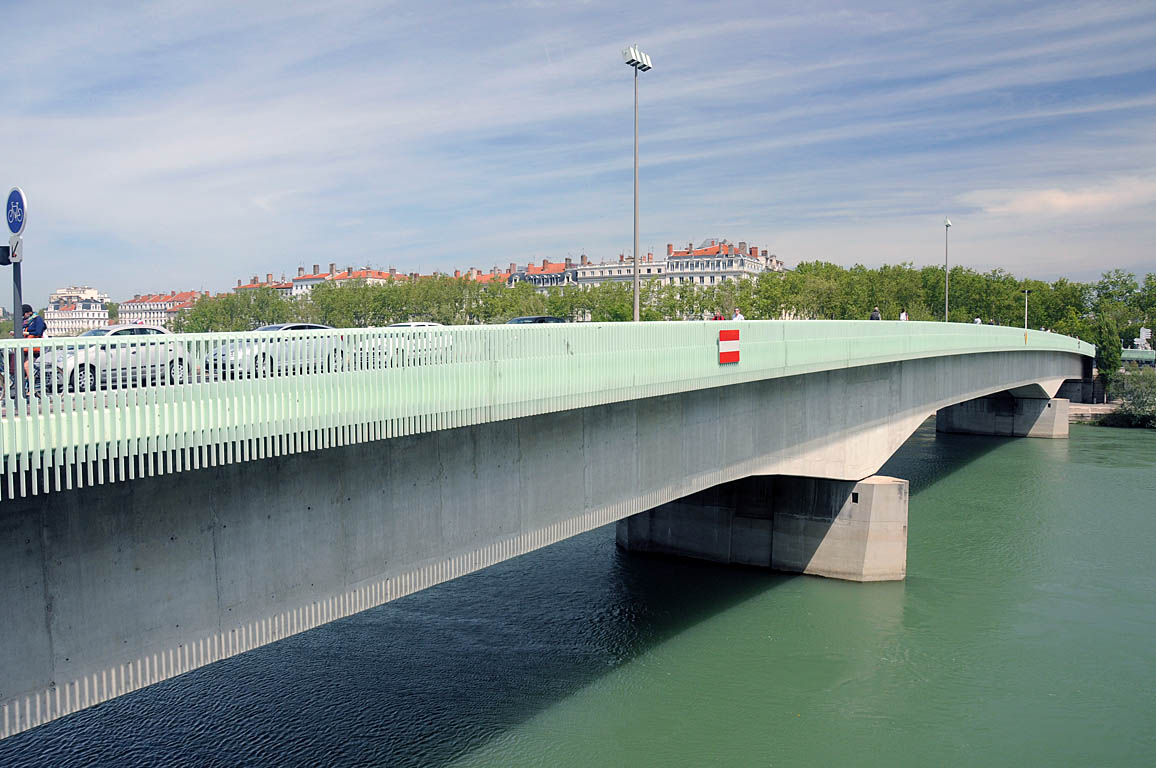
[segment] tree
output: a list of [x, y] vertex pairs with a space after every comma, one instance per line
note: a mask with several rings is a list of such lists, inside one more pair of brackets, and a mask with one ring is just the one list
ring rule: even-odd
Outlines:
[[1097, 367], [1103, 379], [1106, 392], [1112, 382], [1118, 375], [1118, 371], [1121, 365], [1121, 347], [1115, 319], [1110, 315], [1104, 315], [1098, 318], [1098, 323], [1096, 327], [1096, 351]]
[[1122, 400], [1113, 418], [1107, 423], [1129, 426], [1156, 428], [1156, 368], [1140, 368], [1134, 363], [1128, 365], [1125, 371], [1112, 385], [1112, 396]]
[[272, 288], [262, 287], [236, 293], [225, 294], [217, 297], [202, 296], [190, 309], [182, 311], [174, 322], [174, 330], [181, 332], [215, 332], [252, 330], [262, 325], [287, 322], [296, 319], [296, 312], [293, 303], [283, 298]]
[[105, 306], [108, 312], [108, 320], [109, 324], [116, 324], [119, 319], [119, 303], [115, 302], [107, 302]]

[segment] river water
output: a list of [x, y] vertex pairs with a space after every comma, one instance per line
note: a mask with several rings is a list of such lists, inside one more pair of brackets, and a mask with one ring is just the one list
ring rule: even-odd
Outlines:
[[911, 480], [907, 582], [858, 584], [617, 552], [611, 526], [164, 683], [0, 742], [0, 765], [92, 766], [327, 765], [416, 766], [1156, 766], [1156, 433], [1073, 426], [1069, 441], [935, 435], [933, 421], [919, 430], [881, 472]]

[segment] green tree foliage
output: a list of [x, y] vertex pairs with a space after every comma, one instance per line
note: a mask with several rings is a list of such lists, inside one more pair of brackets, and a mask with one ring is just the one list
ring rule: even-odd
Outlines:
[[1117, 410], [1106, 423], [1112, 425], [1156, 428], [1156, 368], [1148, 367], [1141, 368], [1134, 364], [1129, 364], [1123, 374], [1117, 377], [1110, 390], [1112, 397], [1122, 401]]
[[1122, 358], [1115, 316], [1110, 312], [1106, 312], [1098, 318], [1096, 327], [1097, 367], [1106, 387], [1110, 386], [1111, 382], [1116, 379]]
[[105, 306], [108, 312], [108, 320], [109, 324], [116, 324], [119, 320], [119, 303], [115, 302], [107, 302]]
[[296, 319], [298, 313], [294, 303], [281, 297], [272, 288], [263, 287], [235, 293], [226, 294], [216, 297], [200, 297], [190, 309], [181, 312], [174, 323], [174, 329], [179, 332], [215, 332], [251, 330], [262, 325], [285, 322]]
[[[199, 300], [177, 320], [181, 331], [246, 330], [264, 324], [294, 320], [319, 322], [341, 327], [369, 327], [409, 321], [431, 321], [447, 324], [501, 323], [520, 315], [553, 315], [576, 321], [630, 321], [633, 316], [633, 294], [630, 282], [552, 288], [541, 294], [528, 283], [484, 283], [443, 276], [370, 285], [357, 280], [320, 284], [309, 296], [291, 300], [265, 288]], [[929, 266], [918, 269], [906, 263], [872, 269], [859, 265], [849, 268], [819, 261], [802, 263], [788, 273], [764, 273], [756, 279], [712, 285], [665, 285], [656, 280], [643, 281], [640, 290], [640, 315], [646, 321], [697, 319], [719, 314], [729, 318], [737, 306], [748, 319], [866, 319], [874, 306], [879, 306], [885, 320], [895, 320], [904, 308], [912, 320], [933, 321], [943, 319], [944, 268]], [[1141, 324], [1156, 327], [1156, 274], [1148, 274], [1141, 286], [1133, 274], [1113, 269], [1095, 283], [1078, 283], [1062, 278], [1052, 282], [1017, 278], [999, 269], [982, 274], [958, 265], [951, 270], [951, 320], [966, 323], [978, 317], [984, 322], [1021, 327], [1024, 321], [1024, 289], [1030, 289], [1027, 324], [1092, 341], [1106, 350], [1131, 341]], [[1100, 365], [1102, 371], [1115, 371], [1111, 352], [1105, 351]]]

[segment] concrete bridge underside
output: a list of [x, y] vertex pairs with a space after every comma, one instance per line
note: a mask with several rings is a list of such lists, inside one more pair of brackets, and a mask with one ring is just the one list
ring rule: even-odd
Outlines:
[[7, 501], [0, 516], [0, 602], [4, 607], [4, 631], [0, 635], [0, 738], [109, 698], [396, 598], [589, 530], [754, 475], [839, 481], [836, 497], [873, 475], [922, 422], [939, 409], [995, 394], [1046, 404], [1065, 379], [1081, 378], [1082, 357], [1058, 352], [1000, 352], [921, 359], [828, 371], [592, 407]]

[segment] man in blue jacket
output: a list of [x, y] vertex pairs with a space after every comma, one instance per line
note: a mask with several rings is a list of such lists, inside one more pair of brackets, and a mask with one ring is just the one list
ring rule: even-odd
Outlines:
[[[23, 320], [23, 338], [44, 338], [47, 329], [46, 322], [27, 304], [22, 304]], [[34, 362], [41, 354], [41, 349], [33, 346], [31, 357], [25, 355], [23, 364], [25, 373], [25, 388], [32, 377], [32, 372], [31, 368]]]

